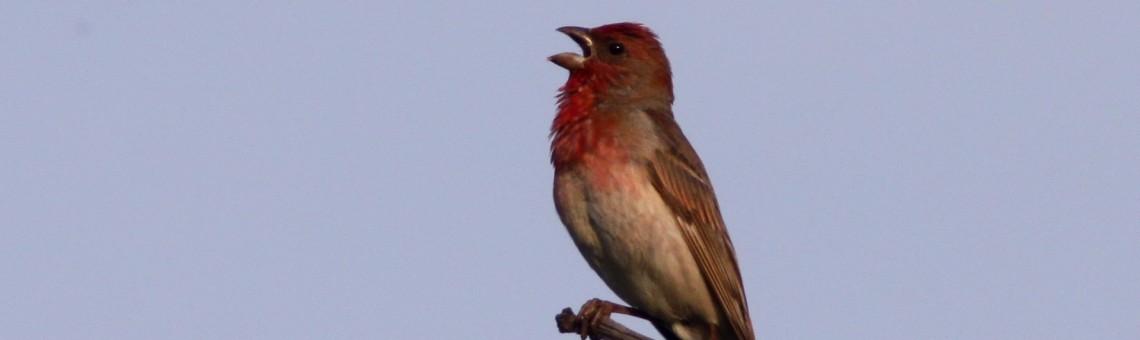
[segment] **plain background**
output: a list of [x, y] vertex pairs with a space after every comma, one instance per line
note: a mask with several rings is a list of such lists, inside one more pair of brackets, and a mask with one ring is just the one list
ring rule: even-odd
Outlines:
[[[553, 210], [547, 136], [557, 91], [567, 73], [544, 58], [578, 48], [555, 27], [641, 21], [659, 33], [674, 67], [677, 118], [707, 165], [736, 245], [757, 333], [761, 339], [1138, 339], [1140, 331], [1140, 1], [1022, 4], [964, 1], [803, 4], [733, 3], [697, 7], [563, 2], [486, 4], [209, 2], [7, 1], [0, 5], [0, 339], [574, 339], [555, 332], [553, 315], [595, 297], [615, 299], [579, 256]], [[651, 334], [646, 323], [620, 319]]]

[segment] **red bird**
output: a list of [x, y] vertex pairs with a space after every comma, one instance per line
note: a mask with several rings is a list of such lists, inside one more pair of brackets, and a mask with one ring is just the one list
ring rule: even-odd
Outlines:
[[620, 298], [631, 305], [632, 309], [597, 299], [583, 307], [582, 314], [591, 324], [609, 312], [623, 312], [647, 318], [667, 339], [754, 339], [745, 294], [735, 254], [704, 166], [675, 121], [671, 107], [674, 99], [670, 66], [656, 35], [642, 24], [618, 23], [593, 28], [567, 27], [557, 29], [580, 45], [584, 54], [560, 53], [548, 59], [569, 71], [569, 77], [558, 97], [558, 111], [552, 125], [552, 162], [555, 169], [554, 199], [558, 214], [587, 263]]

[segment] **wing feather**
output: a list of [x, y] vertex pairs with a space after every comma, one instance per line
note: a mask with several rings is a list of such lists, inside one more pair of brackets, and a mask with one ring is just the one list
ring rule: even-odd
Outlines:
[[739, 339], [754, 339], [741, 277], [733, 246], [726, 230], [711, 183], [701, 162], [673, 119], [671, 113], [653, 113], [649, 115], [657, 121], [671, 149], [657, 150], [650, 160], [649, 169], [654, 186], [677, 217], [684, 238], [712, 292]]

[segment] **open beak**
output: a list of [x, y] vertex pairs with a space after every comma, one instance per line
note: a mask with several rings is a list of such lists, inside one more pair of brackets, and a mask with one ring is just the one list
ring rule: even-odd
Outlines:
[[593, 42], [589, 35], [589, 29], [580, 27], [567, 26], [556, 29], [558, 31], [564, 33], [577, 43], [582, 50], [582, 55], [569, 52], [560, 53], [549, 57], [548, 60], [568, 70], [582, 69], [586, 60], [593, 54]]

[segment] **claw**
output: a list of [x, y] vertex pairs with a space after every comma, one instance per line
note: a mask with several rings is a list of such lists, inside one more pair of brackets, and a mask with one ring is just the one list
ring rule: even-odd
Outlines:
[[589, 333], [599, 325], [600, 320], [607, 318], [619, 307], [624, 307], [608, 301], [595, 298], [586, 302], [580, 309], [578, 316], [581, 320], [581, 324], [579, 330], [579, 334], [582, 340], [586, 339]]
[[576, 317], [580, 320], [578, 332], [582, 340], [585, 340], [593, 330], [601, 326], [604, 320], [614, 313], [624, 314], [652, 321], [653, 319], [643, 312], [643, 311], [601, 299], [594, 298], [582, 305]]

